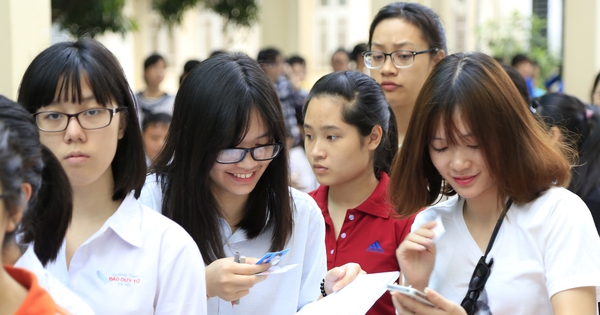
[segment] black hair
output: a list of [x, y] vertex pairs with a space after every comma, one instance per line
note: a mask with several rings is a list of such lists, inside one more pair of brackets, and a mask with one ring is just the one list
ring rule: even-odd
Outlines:
[[146, 115], [145, 114], [142, 124], [142, 131], [145, 132], [148, 126], [152, 124], [161, 124], [168, 125], [171, 123], [172, 117], [170, 114], [164, 113], [150, 113]]
[[[21, 151], [18, 145], [18, 136], [15, 135], [0, 121], [0, 181], [2, 197], [2, 201], [5, 209], [8, 213], [0, 213], [0, 215], [12, 217], [12, 213], [26, 202], [22, 193], [21, 185], [23, 182], [23, 159], [21, 156]], [[16, 230], [8, 232], [6, 230], [2, 246], [14, 241]]]
[[593, 104], [593, 99], [594, 91], [595, 91], [597, 87], [600, 82], [600, 72], [596, 77], [594, 81], [593, 87], [591, 93], [591, 99], [590, 99]]
[[525, 62], [533, 64], [533, 62], [530, 58], [523, 54], [518, 54], [514, 55], [511, 61], [511, 66], [515, 67], [517, 65], [521, 63]]
[[313, 98], [323, 96], [340, 97], [346, 102], [342, 109], [342, 120], [347, 123], [356, 127], [362, 136], [367, 136], [371, 133], [374, 126], [380, 126], [383, 132], [381, 142], [375, 151], [373, 162], [374, 173], [379, 180], [381, 172], [389, 173], [392, 162], [398, 150], [398, 137], [395, 117], [378, 83], [372, 78], [365, 74], [355, 71], [338, 71], [324, 76], [317, 81], [309, 93], [303, 111], [303, 117], [305, 117], [310, 102]]
[[155, 53], [145, 59], [144, 64], [144, 71], [146, 70], [153, 65], [159, 62], [160, 61], [166, 62], [163, 56], [159, 54]]
[[347, 56], [349, 60], [351, 60], [351, 56], [349, 52], [345, 49], [341, 47], [339, 48], [335, 51], [334, 52], [332, 55], [332, 56], [338, 53], [342, 53], [346, 56]]
[[257, 57], [257, 61], [259, 64], [266, 63], [272, 63], [276, 62], [276, 60], [277, 56], [281, 56], [281, 55], [280, 51], [274, 48], [267, 48], [260, 50]]
[[363, 43], [360, 43], [355, 46], [350, 54], [351, 60], [355, 61], [356, 62], [358, 57], [362, 55], [362, 53], [368, 50], [368, 48], [367, 44]]
[[291, 65], [297, 64], [306, 65], [306, 63], [305, 59], [298, 55], [291, 56], [293, 57], [288, 58], [286, 62]]
[[196, 65], [200, 64], [200, 61], [198, 60], [189, 60], [184, 64], [182, 76], [181, 74], [179, 81], [179, 84], [181, 84], [183, 80], [187, 75]]
[[32, 116], [20, 105], [0, 95], [0, 122], [11, 130], [10, 134], [18, 143], [20, 150], [20, 156], [23, 162], [22, 177], [24, 183], [29, 183], [32, 189], [31, 196], [27, 204], [27, 210], [24, 214], [19, 231], [22, 235], [21, 243], [33, 243], [35, 253], [43, 265], [56, 259], [69, 225], [72, 214], [72, 193], [68, 178], [60, 163], [50, 150], [40, 143], [38, 130]]
[[[374, 18], [370, 26], [368, 46], [371, 47], [373, 34], [376, 27], [381, 21], [392, 18], [397, 18], [404, 19], [421, 30], [423, 38], [428, 44], [430, 49], [437, 48], [443, 50], [448, 56], [445, 32], [438, 15], [431, 9], [423, 5], [417, 3], [399, 2], [395, 2], [381, 8]], [[435, 51], [430, 54], [435, 54]]]
[[595, 189], [600, 186], [600, 163], [597, 162], [600, 158], [600, 116], [575, 97], [566, 94], [558, 93], [548, 93], [539, 98], [538, 114], [551, 126], [556, 126], [567, 131], [564, 135], [566, 140], [570, 142], [575, 142], [579, 156], [579, 161], [576, 166], [572, 168], [572, 180], [569, 186], [570, 190], [579, 196], [585, 201], [589, 194]]
[[248, 238], [253, 239], [268, 231], [272, 231], [271, 251], [283, 249], [292, 232], [293, 221], [291, 198], [288, 188], [288, 156], [285, 148], [286, 132], [282, 111], [276, 91], [266, 75], [257, 63], [246, 54], [221, 54], [206, 60], [192, 70], [182, 84], [175, 98], [173, 117], [164, 146], [150, 171], [160, 178], [163, 200], [161, 209], [163, 214], [179, 224], [192, 236], [198, 246], [207, 265], [217, 259], [225, 257], [219, 221], [222, 214], [211, 188], [213, 184], [210, 174], [220, 150], [236, 147], [242, 141], [249, 129], [253, 113], [258, 112], [266, 125], [273, 143], [281, 143], [283, 148], [278, 156], [271, 161], [248, 198], [239, 228], [245, 231]]
[[222, 50], [214, 50], [214, 52], [213, 50], [209, 56], [209, 58], [224, 53], [226, 53], [226, 51]]
[[81, 83], [83, 79], [87, 81], [98, 104], [105, 106], [113, 102], [120, 107], [126, 107], [126, 111], [122, 112], [121, 122], [125, 127], [124, 137], [118, 141], [116, 153], [111, 165], [114, 179], [113, 200], [121, 200], [132, 191], [135, 191], [135, 197], [138, 198], [145, 180], [146, 166], [142, 137], [137, 116], [133, 95], [122, 69], [115, 56], [99, 42], [88, 38], [84, 38], [73, 42], [63, 42], [52, 45], [36, 56], [25, 72], [18, 93], [18, 102], [22, 105], [31, 113], [58, 100], [81, 102], [82, 98]]
[[512, 66], [501, 63], [502, 68], [503, 68], [517, 88], [517, 89], [525, 101], [527, 105], [531, 104], [531, 101], [528, 88], [525, 79], [517, 70], [517, 69]]

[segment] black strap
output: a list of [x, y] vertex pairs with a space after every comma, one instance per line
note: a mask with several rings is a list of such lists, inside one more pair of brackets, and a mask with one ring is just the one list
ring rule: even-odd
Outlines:
[[503, 210], [497, 222], [489, 242], [484, 255], [484, 261], [488, 260], [487, 259], [487, 256], [490, 251], [492, 247], [498, 232], [501, 226], [506, 213], [512, 204], [512, 199], [509, 198], [504, 209]]

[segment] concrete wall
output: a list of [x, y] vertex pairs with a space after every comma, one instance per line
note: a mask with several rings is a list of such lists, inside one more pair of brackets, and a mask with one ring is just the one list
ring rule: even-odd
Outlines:
[[564, 8], [564, 55], [563, 78], [565, 86], [565, 92], [573, 95], [588, 103], [591, 102], [591, 92], [594, 78], [600, 70], [600, 0], [576, 0], [578, 1], [566, 0]]
[[50, 44], [51, 22], [50, 0], [1, 0], [0, 6], [0, 94], [16, 101], [18, 88], [22, 76], [28, 65], [36, 55]]

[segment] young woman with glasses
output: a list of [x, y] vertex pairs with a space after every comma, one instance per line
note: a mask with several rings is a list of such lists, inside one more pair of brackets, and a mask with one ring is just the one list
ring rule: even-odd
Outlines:
[[[424, 210], [417, 215], [411, 232], [397, 252], [405, 284], [425, 291], [429, 300], [436, 305], [435, 309], [398, 294], [392, 296], [400, 314], [596, 314], [597, 289], [600, 284], [600, 240], [588, 209], [583, 201], [565, 188], [571, 177], [569, 160], [575, 152], [564, 143], [554, 144], [542, 123], [530, 113], [521, 95], [499, 64], [490, 57], [480, 53], [450, 55], [437, 65], [419, 94], [402, 150], [393, 167], [390, 186], [391, 200], [399, 214], [410, 215], [436, 202], [440, 193], [459, 196]], [[439, 216], [446, 232], [434, 241], [436, 221]]]
[[[326, 259], [324, 239], [324, 221], [318, 207], [310, 196], [288, 187], [288, 157], [285, 149], [286, 131], [278, 96], [268, 78], [257, 62], [242, 54], [221, 54], [205, 61], [193, 69], [183, 82], [176, 96], [174, 114], [165, 145], [152, 168], [139, 200], [180, 224], [196, 241], [204, 259], [209, 314], [292, 314], [321, 295], [337, 291], [358, 274], [360, 268], [355, 264], [333, 269], [326, 274]], [[262, 276], [255, 275], [266, 270], [271, 264], [254, 265], [265, 253], [289, 249], [278, 265], [299, 265], [284, 273]], [[236, 263], [233, 258], [237, 253], [246, 257], [246, 263]], [[238, 305], [231, 302], [239, 299]]]
[[371, 76], [379, 83], [395, 115], [398, 127], [399, 142], [401, 146], [408, 126], [408, 122], [415, 103], [416, 98], [423, 84], [436, 63], [443, 59], [446, 54], [446, 42], [444, 30], [438, 16], [431, 9], [420, 4], [414, 3], [396, 2], [382, 8], [373, 19], [369, 31], [368, 51], [363, 53], [365, 65], [370, 69]]
[[67, 175], [73, 192], [73, 216], [56, 260], [46, 266], [50, 273], [82, 298], [99, 314], [178, 314], [187, 313], [202, 314], [206, 313], [204, 274], [195, 268], [202, 260], [197, 246], [181, 227], [136, 201], [144, 182], [146, 169], [141, 135], [132, 94], [118, 61], [104, 46], [88, 38], [74, 42], [65, 42], [53, 45], [38, 55], [27, 68], [21, 83], [18, 100], [33, 116], [40, 132], [40, 140], [59, 160]]
[[[328, 269], [350, 262], [357, 262], [368, 273], [399, 271], [399, 266], [395, 253], [397, 248], [408, 233], [414, 218], [399, 220], [391, 216], [393, 209], [387, 201], [388, 175], [392, 161], [397, 152], [397, 134], [394, 116], [378, 84], [367, 75], [356, 71], [330, 73], [318, 80], [310, 92], [304, 111], [305, 147], [308, 159], [321, 186], [310, 194], [321, 208], [326, 224], [326, 240]], [[386, 293], [373, 306], [367, 314], [394, 314], [391, 297]]]

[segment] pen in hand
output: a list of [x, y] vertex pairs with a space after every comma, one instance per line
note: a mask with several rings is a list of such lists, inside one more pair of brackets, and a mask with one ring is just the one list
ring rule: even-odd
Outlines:
[[[234, 262], [237, 263], [245, 263], [245, 259], [247, 259], [243, 256], [240, 256], [240, 253], [238, 252], [236, 252], [234, 256]], [[239, 299], [237, 299], [231, 302], [233, 308], [234, 305], [239, 305]]]

